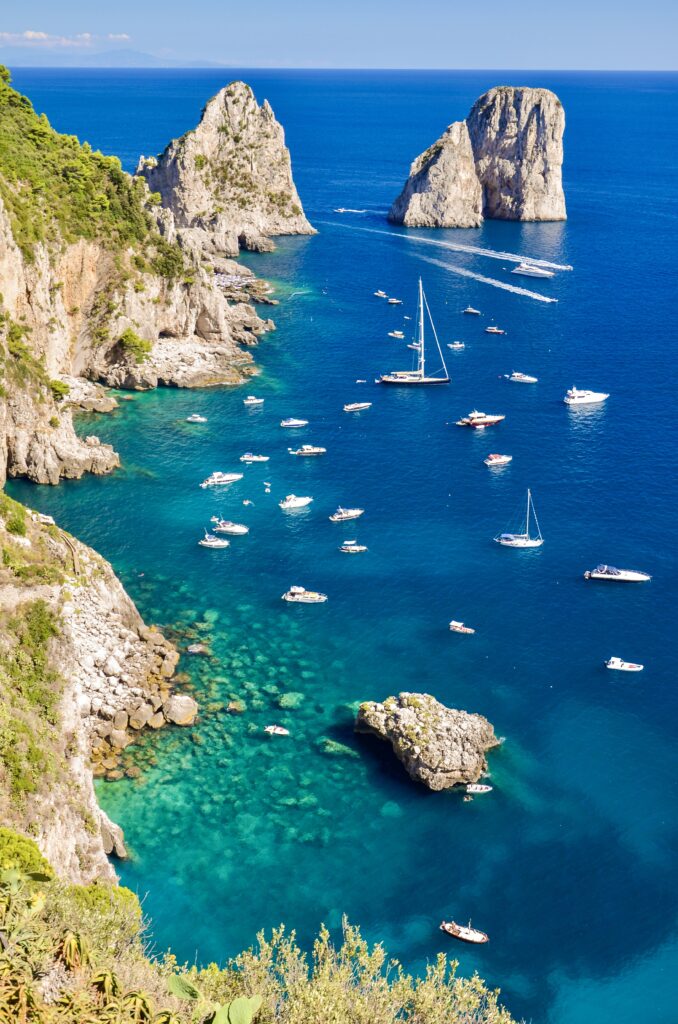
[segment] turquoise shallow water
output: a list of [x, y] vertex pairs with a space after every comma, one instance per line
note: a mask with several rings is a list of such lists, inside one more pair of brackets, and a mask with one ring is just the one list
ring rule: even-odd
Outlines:
[[[436, 928], [442, 913], [475, 920], [493, 939], [482, 951], [453, 946], [464, 971], [476, 969], [503, 992], [515, 1014], [555, 1024], [625, 1024], [647, 1019], [675, 1021], [676, 881], [676, 704], [671, 646], [675, 617], [675, 394], [671, 330], [677, 194], [666, 174], [677, 136], [676, 76], [538, 76], [560, 94], [568, 114], [566, 180], [570, 220], [558, 225], [487, 224], [478, 231], [406, 232], [388, 227], [382, 218], [410, 160], [497, 78], [497, 74], [332, 74], [255, 72], [246, 76], [285, 122], [302, 199], [319, 236], [281, 241], [276, 253], [246, 260], [277, 287], [276, 329], [255, 352], [262, 373], [249, 389], [267, 398], [263, 410], [245, 411], [241, 391], [162, 391], [136, 396], [109, 417], [82, 421], [120, 450], [125, 468], [114, 476], [42, 488], [15, 481], [11, 493], [44, 510], [111, 559], [147, 619], [212, 642], [213, 659], [183, 659], [204, 711], [195, 730], [154, 734], [138, 751], [143, 777], [99, 786], [101, 803], [124, 827], [135, 857], [120, 870], [123, 880], [143, 894], [156, 943], [188, 959], [225, 959], [282, 919], [308, 941], [322, 920], [337, 928], [344, 912], [415, 970], [444, 945]], [[199, 106], [222, 82], [214, 73], [56, 73], [23, 69], [14, 78], [58, 124], [133, 162], [194, 122]], [[431, 794], [409, 782], [386, 749], [352, 735], [352, 703], [403, 689], [428, 690], [445, 702], [488, 715], [507, 742], [491, 759], [493, 794], [465, 805], [455, 793]], [[353, 383], [402, 364], [403, 350], [386, 333], [414, 311], [416, 279], [421, 272], [442, 340], [464, 339], [466, 350], [448, 355], [452, 386], [406, 393]], [[546, 282], [512, 278], [508, 261], [414, 242], [416, 238], [541, 257], [575, 267]], [[530, 485], [546, 542], [538, 552], [502, 551], [490, 539], [513, 520]], [[617, 588], [585, 583], [580, 574], [600, 560], [653, 572], [649, 585]], [[225, 552], [203, 551], [195, 542], [216, 511], [251, 525]], [[219, 495], [196, 486], [213, 469], [233, 470], [246, 449], [271, 455], [268, 465], [246, 467], [244, 480]], [[604, 409], [572, 414], [559, 401], [571, 384], [612, 392]], [[483, 435], [448, 425], [475, 406], [508, 415], [504, 424]], [[328, 592], [323, 607], [286, 607], [279, 595], [294, 582]], [[560, 299], [550, 305], [459, 275], [459, 269]], [[309, 512], [286, 518], [275, 503], [289, 491], [315, 496]], [[601, 664], [611, 653], [647, 664], [638, 677], [606, 672]], [[286, 454], [292, 440], [326, 444], [326, 457], [302, 463]], [[469, 301], [508, 330], [495, 339], [460, 311]], [[347, 529], [326, 520], [338, 503], [364, 506], [365, 517]], [[515, 456], [510, 468], [490, 473], [481, 460], [495, 449]], [[351, 535], [370, 546], [365, 557], [343, 557], [336, 546]], [[309, 431], [291, 436], [276, 425], [288, 414], [310, 419]], [[515, 368], [540, 377], [535, 387], [510, 384], [498, 376]], [[474, 638], [450, 635], [445, 625], [454, 616], [477, 627]], [[342, 403], [365, 398], [375, 404], [358, 418], [342, 414]], [[272, 720], [288, 726], [291, 737], [268, 739], [260, 730]], [[371, 296], [378, 286], [406, 300], [395, 310]], [[222, 705], [236, 696], [247, 704], [242, 716], [225, 715]], [[208, 416], [208, 427], [190, 427], [182, 421], [193, 410]], [[365, 215], [335, 215], [334, 206], [365, 208]]]

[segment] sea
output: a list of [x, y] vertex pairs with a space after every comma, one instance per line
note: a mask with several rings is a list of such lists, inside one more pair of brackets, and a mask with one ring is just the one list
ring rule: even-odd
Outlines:
[[[260, 374], [244, 387], [133, 393], [112, 415], [80, 417], [78, 429], [112, 443], [122, 456], [121, 471], [47, 487], [13, 480], [10, 494], [45, 513], [110, 559], [146, 621], [158, 624], [182, 646], [204, 641], [211, 655], [182, 657], [180, 667], [202, 708], [195, 726], [146, 736], [127, 756], [141, 775], [96, 785], [101, 805], [124, 829], [132, 857], [115, 868], [143, 900], [153, 946], [193, 963], [225, 962], [283, 921], [307, 949], [322, 922], [339, 938], [344, 915], [416, 973], [442, 949], [496, 988], [516, 1018], [543, 1024], [675, 1024], [678, 945], [678, 801], [676, 629], [676, 280], [678, 75], [499, 71], [58, 70], [17, 68], [12, 77], [56, 127], [119, 157], [127, 170], [196, 124], [205, 101], [230, 80], [244, 77], [285, 126], [297, 186], [316, 236], [280, 239], [274, 254], [242, 256], [242, 262], [271, 282], [279, 305], [260, 310], [277, 324], [253, 352]], [[564, 181], [569, 219], [563, 223], [488, 222], [474, 230], [409, 230], [388, 225], [385, 216], [415, 157], [497, 83], [555, 89], [566, 110]], [[492, 792], [465, 803], [457, 791], [433, 793], [409, 779], [388, 745], [353, 734], [356, 706], [402, 691], [429, 692], [447, 705], [486, 715], [505, 742], [488, 756]], [[374, 386], [375, 375], [410, 366], [411, 350], [387, 332], [413, 330], [420, 275], [452, 380], [449, 386], [406, 390]], [[541, 549], [511, 551], [492, 542], [496, 533], [519, 525], [529, 486], [544, 539]], [[250, 532], [219, 552], [197, 546], [213, 514], [248, 524]], [[650, 583], [588, 583], [582, 574], [600, 562], [649, 572]], [[442, 917], [471, 922], [491, 936], [483, 948], [455, 943], [437, 930]], [[572, 385], [610, 393], [606, 404], [570, 411], [562, 399]], [[472, 409], [506, 415], [501, 425], [477, 433], [453, 425]], [[326, 592], [324, 605], [288, 605], [280, 598], [292, 584]], [[556, 275], [543, 281], [511, 274], [521, 256], [548, 262]], [[214, 470], [244, 472], [229, 489], [201, 489], [198, 484]], [[277, 503], [290, 492], [314, 497], [307, 511], [285, 515]], [[365, 508], [359, 521], [336, 525], [327, 518], [340, 505]], [[287, 447], [311, 442], [328, 448], [317, 460], [291, 457]], [[645, 664], [637, 675], [606, 670], [610, 655]], [[514, 456], [507, 468], [491, 471], [482, 462], [491, 451]], [[307, 418], [308, 428], [295, 433], [278, 427], [285, 416]], [[505, 380], [514, 369], [539, 377], [533, 386]], [[241, 466], [246, 450], [271, 456], [266, 464]], [[349, 538], [368, 546], [354, 557], [337, 550]], [[450, 618], [476, 629], [471, 637], [449, 632]], [[357, 416], [341, 411], [353, 400], [373, 403]], [[372, 294], [380, 288], [404, 302], [394, 307]], [[243, 407], [248, 392], [265, 398], [263, 408]], [[282, 724], [289, 736], [265, 735], [268, 724]], [[208, 417], [204, 426], [185, 423], [192, 412]], [[506, 329], [503, 336], [485, 334], [488, 323]], [[468, 303], [484, 315], [462, 315]]]

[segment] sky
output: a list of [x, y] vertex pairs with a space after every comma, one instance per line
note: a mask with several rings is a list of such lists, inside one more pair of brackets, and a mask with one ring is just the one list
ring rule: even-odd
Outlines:
[[116, 0], [116, 4], [92, 4], [90, 0], [31, 0], [17, 5], [0, 4], [0, 59], [16, 64], [93, 65], [120, 51], [148, 54], [168, 64], [210, 63], [243, 67], [456, 68], [674, 70], [678, 67], [678, 0], [567, 0], [558, 4], [537, 0], [252, 0], [168, 0], [148, 5], [138, 0]]

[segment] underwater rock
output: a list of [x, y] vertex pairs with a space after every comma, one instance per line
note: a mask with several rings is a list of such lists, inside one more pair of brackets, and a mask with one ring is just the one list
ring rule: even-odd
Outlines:
[[198, 714], [198, 706], [195, 700], [187, 695], [174, 694], [163, 704], [163, 714], [168, 722], [181, 726], [187, 726], [193, 724]]

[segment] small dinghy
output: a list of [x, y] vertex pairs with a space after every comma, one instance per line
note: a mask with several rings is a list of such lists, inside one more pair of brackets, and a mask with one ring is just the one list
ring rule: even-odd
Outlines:
[[264, 732], [270, 735], [278, 735], [285, 736], [290, 735], [289, 731], [283, 727], [276, 725], [269, 725], [264, 728]]
[[249, 527], [244, 525], [221, 519], [215, 516], [210, 519], [214, 525], [212, 528], [214, 533], [220, 534], [241, 535], [246, 535], [249, 531]]
[[355, 402], [343, 405], [343, 411], [349, 413], [359, 412], [367, 409], [372, 406], [372, 402]]
[[356, 508], [345, 508], [339, 507], [336, 512], [329, 516], [330, 521], [335, 522], [341, 522], [358, 518], [364, 514], [364, 509]]
[[255, 454], [248, 452], [241, 456], [239, 461], [247, 464], [262, 463], [269, 461], [270, 457], [268, 456]]
[[187, 416], [185, 422], [195, 424], [202, 424], [207, 423], [207, 418], [196, 413]]
[[218, 471], [215, 471], [199, 485], [204, 489], [209, 487], [216, 486], [228, 485], [243, 478], [243, 473], [226, 473]]
[[205, 532], [205, 537], [197, 543], [202, 547], [214, 549], [222, 549], [228, 547], [230, 542], [224, 538], [218, 537], [211, 533]]
[[450, 620], [449, 627], [450, 631], [468, 635], [472, 635], [475, 634], [475, 629], [472, 628], [465, 625], [463, 622], [455, 620]]
[[313, 497], [305, 496], [303, 497], [290, 494], [282, 501], [278, 503], [281, 509], [286, 511], [299, 509], [307, 507], [313, 501]]
[[326, 448], [309, 444], [305, 444], [297, 449], [288, 448], [288, 452], [293, 455], [303, 457], [318, 456], [326, 453], [327, 449]]
[[260, 406], [264, 404], [264, 400], [265, 399], [250, 395], [243, 399], [243, 405], [250, 407]]
[[485, 784], [477, 783], [466, 784], [466, 792], [472, 794], [482, 794], [487, 793], [492, 791], [493, 787], [489, 785]]
[[353, 554], [358, 553], [363, 553], [368, 550], [367, 546], [358, 544], [356, 540], [345, 540], [338, 550], [344, 553], [349, 553]]
[[282, 595], [282, 599], [291, 603], [323, 603], [327, 601], [327, 595], [322, 593], [308, 590], [300, 586], [292, 586], [289, 590]]
[[612, 657], [605, 661], [605, 665], [608, 669], [631, 672], [637, 672], [641, 671], [645, 668], [642, 664], [626, 662], [617, 657]]
[[477, 929], [471, 928], [471, 922], [466, 926], [460, 925], [453, 921], [447, 922], [443, 920], [440, 925], [440, 929], [455, 938], [468, 943], [479, 944], [487, 943], [490, 937], [485, 933]]

